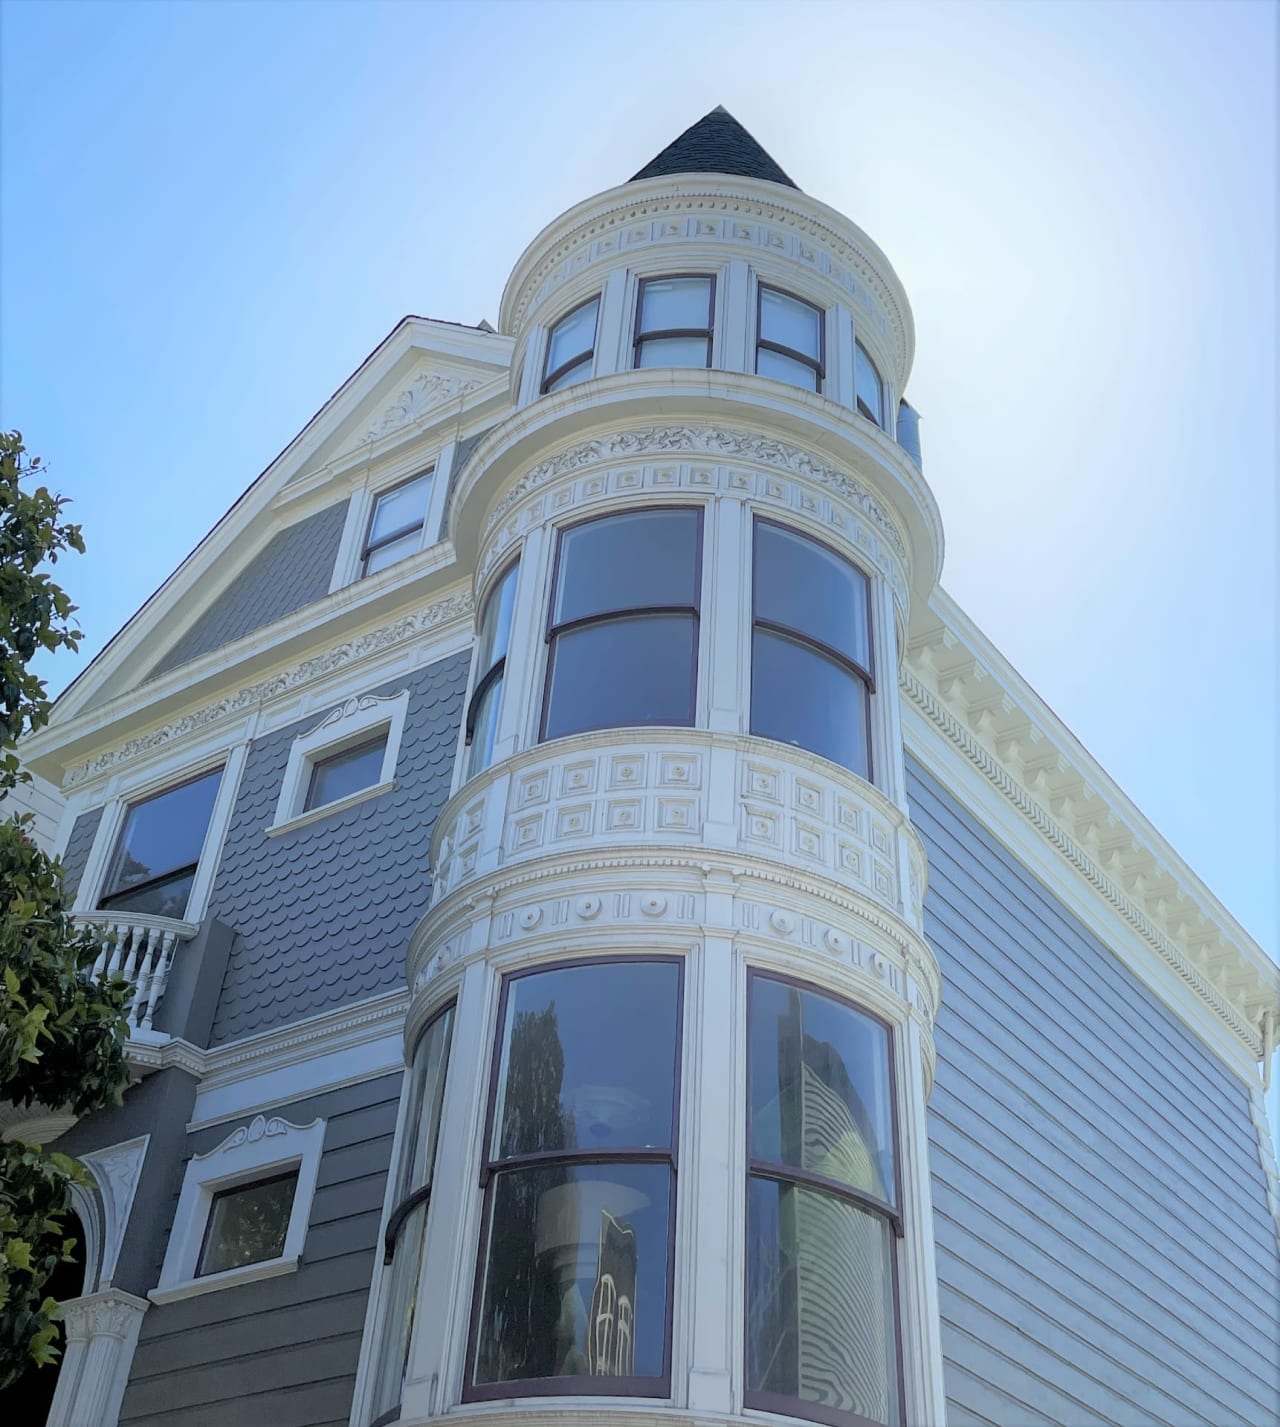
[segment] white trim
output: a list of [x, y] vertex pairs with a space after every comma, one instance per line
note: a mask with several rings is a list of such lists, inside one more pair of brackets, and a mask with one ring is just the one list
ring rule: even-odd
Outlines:
[[[326, 715], [317, 726], [293, 739], [272, 823], [266, 830], [273, 837], [336, 812], [393, 787], [395, 769], [406, 720], [409, 692], [407, 688], [392, 696], [356, 695]], [[308, 810], [304, 807], [316, 764], [366, 740], [385, 729], [385, 740], [378, 782], [332, 802]]]
[[150, 1133], [139, 1137], [81, 1155], [80, 1160], [91, 1173], [101, 1199], [101, 1258], [88, 1259], [87, 1264], [97, 1263], [96, 1289], [103, 1290], [110, 1288], [127, 1228], [139, 1179], [149, 1144]]
[[143, 1316], [149, 1307], [147, 1301], [116, 1288], [67, 1301], [62, 1305], [65, 1336], [65, 1347], [56, 1390], [47, 1421], [47, 1427], [116, 1427]]
[[330, 593], [380, 573], [376, 571], [367, 576], [363, 573], [363, 553], [377, 501], [386, 493], [424, 476], [428, 483], [418, 547], [402, 558], [407, 559], [434, 546], [440, 521], [437, 514], [433, 524], [433, 513], [440, 507], [439, 486], [447, 484], [448, 470], [443, 458], [454, 443], [450, 442], [435, 458], [425, 458], [415, 453], [379, 470], [377, 477], [368, 479], [364, 485], [351, 493], [339, 549], [330, 583]]
[[[281, 1118], [257, 1115], [249, 1125], [241, 1125], [209, 1153], [194, 1156], [188, 1163], [158, 1286], [148, 1295], [153, 1302], [166, 1302], [291, 1271], [301, 1258], [325, 1135], [325, 1121], [318, 1118], [306, 1126], [297, 1126]], [[215, 1193], [262, 1177], [269, 1170], [285, 1171], [296, 1165], [298, 1176], [282, 1252], [275, 1258], [206, 1276], [197, 1276], [198, 1264]]]

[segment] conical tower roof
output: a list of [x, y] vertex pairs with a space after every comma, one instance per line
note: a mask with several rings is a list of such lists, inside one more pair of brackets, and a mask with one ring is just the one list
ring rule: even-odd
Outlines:
[[798, 189], [797, 185], [744, 127], [722, 105], [716, 108], [685, 131], [633, 176], [632, 181], [661, 176], [698, 172], [740, 176], [765, 180]]

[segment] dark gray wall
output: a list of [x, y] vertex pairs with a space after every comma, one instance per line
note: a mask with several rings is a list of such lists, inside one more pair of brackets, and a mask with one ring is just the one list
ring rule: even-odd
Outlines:
[[922, 769], [908, 766], [912, 816], [926, 843], [930, 867], [925, 932], [941, 963], [945, 997], [936, 1028], [938, 1074], [928, 1110], [949, 1427], [1154, 1427], [1259, 1427], [1280, 1420], [1280, 1268], [1246, 1089], [1205, 1047]]
[[71, 832], [66, 849], [62, 857], [65, 890], [69, 898], [73, 898], [79, 886], [104, 810], [100, 807], [78, 816]]
[[[303, 1126], [319, 1116], [326, 1120], [324, 1150], [300, 1265], [296, 1272], [151, 1308], [145, 1315], [119, 1423], [161, 1427], [347, 1427], [402, 1080], [396, 1073], [269, 1111]], [[227, 1137], [243, 1117], [189, 1136], [187, 1154], [207, 1153]], [[170, 1224], [177, 1197], [156, 1222]]]
[[150, 670], [147, 677], [152, 679], [324, 597], [329, 589], [347, 510], [347, 501], [339, 502], [279, 532]]
[[273, 839], [268, 837], [292, 741], [319, 723], [321, 714], [256, 741], [249, 752], [209, 910], [238, 934], [228, 966], [210, 1043], [224, 1042], [352, 1000], [404, 986], [405, 955], [410, 934], [428, 908], [431, 884], [428, 854], [432, 826], [449, 790], [470, 654], [460, 653], [370, 692], [389, 696], [408, 686], [410, 697], [393, 790]]

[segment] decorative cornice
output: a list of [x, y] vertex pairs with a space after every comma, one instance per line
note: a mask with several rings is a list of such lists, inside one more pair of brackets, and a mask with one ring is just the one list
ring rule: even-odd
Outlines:
[[1257, 1058], [1264, 1052], [1263, 1017], [1280, 1003], [1280, 969], [1269, 965], [1261, 952], [1249, 959], [1199, 896], [1196, 888], [1173, 874], [1136, 825], [1131, 808], [1099, 788], [1094, 772], [1076, 767], [1064, 743], [1045, 730], [1050, 716], [1018, 695], [947, 626], [939, 625], [912, 639], [900, 676], [901, 689], [913, 705], [1095, 892]]
[[481, 380], [468, 380], [428, 369], [419, 372], [385, 409], [380, 417], [363, 435], [362, 442], [375, 441], [418, 420], [431, 410], [474, 391], [484, 384]]
[[413, 641], [426, 632], [473, 614], [474, 605], [470, 591], [462, 591], [365, 633], [244, 688], [216, 702], [69, 769], [62, 786], [68, 789], [91, 777], [128, 762], [170, 742], [256, 708], [277, 697], [317, 681], [357, 661]]
[[749, 461], [803, 478], [834, 492], [866, 515], [889, 541], [899, 556], [906, 557], [906, 545], [900, 530], [876, 497], [858, 479], [824, 462], [800, 447], [747, 431], [689, 424], [622, 432], [582, 442], [538, 464], [512, 485], [490, 514], [481, 537], [486, 538], [514, 505], [543, 485], [565, 474], [616, 459], [631, 459], [647, 455], [687, 455]]

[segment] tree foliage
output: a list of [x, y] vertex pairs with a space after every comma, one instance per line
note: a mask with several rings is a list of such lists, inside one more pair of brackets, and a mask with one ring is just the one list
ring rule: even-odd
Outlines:
[[[81, 1115], [119, 1101], [128, 1078], [124, 1050], [130, 987], [123, 979], [89, 979], [100, 946], [97, 937], [77, 929], [69, 916], [59, 862], [44, 855], [28, 837], [29, 816], [0, 819], [0, 1098], [24, 1108], [35, 1102]], [[70, 621], [75, 607], [41, 567], [68, 549], [84, 551], [79, 527], [62, 521], [64, 500], [43, 487], [23, 488], [44, 469], [38, 459], [27, 459], [20, 432], [0, 433], [0, 795], [24, 779], [14, 745], [18, 738], [47, 722], [50, 706], [43, 681], [28, 666], [37, 650], [76, 649], [81, 634]], [[0, 1389], [15, 1381], [27, 1367], [56, 1359], [57, 1306], [43, 1290], [58, 1261], [68, 1258], [75, 1243], [64, 1234], [73, 1183], [85, 1174], [70, 1158], [15, 1141], [0, 1143]]]

